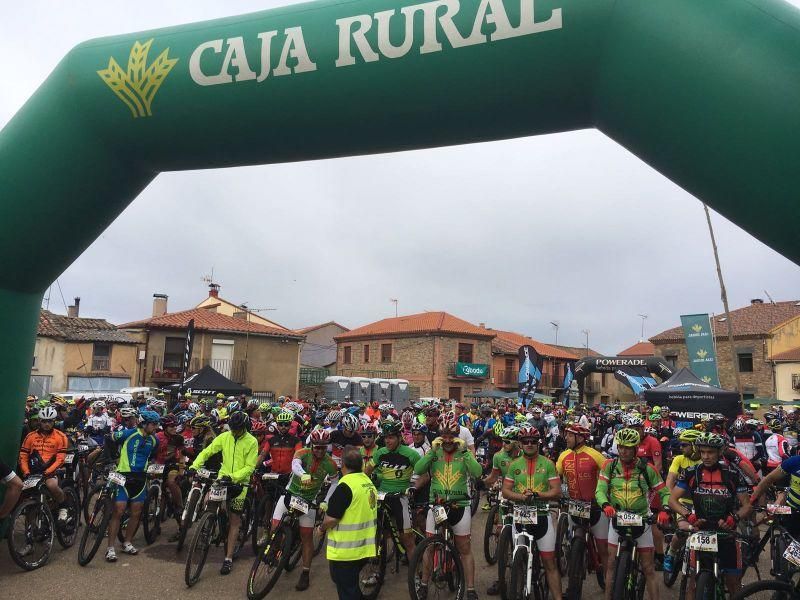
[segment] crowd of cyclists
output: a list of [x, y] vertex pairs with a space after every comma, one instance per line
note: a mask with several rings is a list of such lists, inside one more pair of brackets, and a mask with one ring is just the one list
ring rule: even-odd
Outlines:
[[[316, 528], [334, 490], [346, 446], [359, 447], [365, 467], [393, 519], [404, 565], [409, 565], [409, 592], [414, 600], [427, 600], [432, 590], [440, 595], [434, 554], [421, 542], [442, 529], [437, 504], [446, 503], [446, 519], [463, 582], [462, 598], [476, 599], [473, 516], [480, 509], [489, 513], [483, 552], [497, 562], [497, 578], [484, 593], [514, 600], [530, 597], [531, 578], [519, 580], [520, 563], [509, 564], [521, 534], [529, 539], [535, 555], [527, 564], [541, 566], [541, 581], [553, 598], [581, 597], [568, 550], [578, 531], [591, 540], [593, 569], [607, 600], [635, 584], [634, 596], [658, 599], [663, 587], [657, 571], [674, 582], [677, 562], [682, 562], [686, 594], [693, 598], [696, 580], [686, 568], [707, 546], [686, 547], [691, 532], [712, 532], [716, 563], [726, 590], [736, 593], [751, 555], [741, 546], [759, 538], [759, 527], [778, 517], [787, 536], [800, 535], [800, 461], [797, 414], [779, 408], [757, 419], [749, 410], [731, 420], [716, 414], [705, 414], [699, 423], [677, 422], [666, 406], [566, 406], [535, 401], [526, 407], [513, 400], [487, 403], [424, 399], [400, 409], [389, 403], [352, 404], [279, 398], [274, 402], [220, 395], [200, 399], [188, 393], [179, 398], [137, 396], [127, 401], [28, 397], [18, 466], [0, 465], [0, 480], [6, 487], [0, 518], [11, 517], [9, 542], [18, 533], [11, 555], [23, 568], [36, 568], [47, 562], [27, 560], [34, 550], [36, 517], [22, 509], [27, 494], [35, 489], [43, 498], [59, 541], [74, 539], [84, 520], [84, 534], [106, 540], [105, 560], [113, 564], [119, 551], [136, 556], [135, 538], [141, 522], [174, 520], [177, 528], [167, 541], [181, 547], [198, 514], [197, 498], [189, 499], [195, 481], [212, 479], [225, 487], [226, 529], [220, 574], [229, 575], [244, 539], [251, 535], [256, 564], [269, 562], [270, 539], [300, 498], [298, 560], [302, 563], [295, 590], [307, 590], [320, 532]], [[100, 489], [111, 489], [110, 514], [102, 523], [91, 520]], [[156, 508], [147, 501], [156, 477], [163, 495]], [[271, 503], [254, 496], [269, 496], [261, 481], [275, 481]], [[619, 564], [629, 548], [635, 548], [635, 566]], [[619, 579], [638, 568], [643, 576], [639, 583]], [[788, 574], [789, 565], [771, 572], [776, 578]], [[382, 574], [363, 578], [367, 588]], [[249, 597], [264, 597], [255, 591], [248, 585]], [[504, 545], [503, 529], [513, 528]]]

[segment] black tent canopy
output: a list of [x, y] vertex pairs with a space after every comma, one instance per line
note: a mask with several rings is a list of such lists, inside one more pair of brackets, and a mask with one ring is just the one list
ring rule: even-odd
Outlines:
[[209, 396], [221, 393], [227, 396], [248, 395], [252, 395], [252, 390], [229, 379], [208, 365], [188, 377], [182, 384], [177, 383], [168, 387], [169, 391], [174, 394], [178, 393], [181, 388], [186, 391], [190, 392], [194, 395], [205, 396]]
[[703, 415], [711, 413], [720, 413], [732, 421], [737, 415], [742, 414], [742, 407], [739, 395], [736, 391], [725, 390], [706, 383], [700, 379], [688, 368], [683, 368], [659, 385], [643, 392], [645, 402], [650, 406], [668, 406], [672, 417], [682, 427], [688, 427], [700, 421]]

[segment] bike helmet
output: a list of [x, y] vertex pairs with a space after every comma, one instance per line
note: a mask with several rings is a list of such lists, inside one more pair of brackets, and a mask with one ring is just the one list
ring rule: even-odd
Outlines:
[[761, 423], [759, 420], [755, 419], [749, 419], [746, 421], [746, 425], [750, 427], [758, 427]]
[[166, 429], [168, 427], [173, 427], [178, 425], [177, 419], [172, 415], [167, 415], [161, 419], [161, 423], [162, 427]]
[[294, 417], [293, 412], [286, 410], [279, 413], [276, 418], [276, 422], [279, 424], [289, 424], [293, 421]]
[[678, 435], [679, 442], [690, 443], [694, 443], [703, 434], [701, 431], [694, 429], [685, 430]]
[[615, 440], [618, 446], [625, 447], [634, 447], [638, 446], [641, 440], [641, 437], [638, 431], [628, 428], [624, 428], [617, 432], [615, 436]]
[[248, 409], [256, 407], [258, 407], [260, 402], [257, 398], [251, 398], [247, 403], [247, 407]]
[[189, 391], [188, 391], [184, 393], [184, 398], [188, 399], [192, 398], [192, 393]]
[[510, 426], [505, 428], [501, 436], [502, 439], [507, 442], [511, 442], [515, 441], [518, 437], [519, 432], [521, 428], [514, 426]]
[[220, 420], [220, 414], [219, 410], [215, 408], [210, 411], [210, 415], [214, 421], [215, 422], [219, 422]]
[[589, 429], [577, 423], [573, 423], [566, 426], [565, 433], [571, 433], [575, 435], [580, 435], [588, 438], [591, 434]]
[[390, 412], [394, 410], [394, 406], [390, 403], [383, 403], [378, 406], [379, 411], [384, 412]]
[[303, 405], [300, 404], [292, 401], [293, 402], [287, 402], [284, 407], [284, 408], [292, 411], [296, 413], [300, 412], [304, 409]]
[[199, 413], [201, 409], [198, 403], [192, 402], [193, 403], [189, 403], [187, 409], [192, 412], [195, 413]]
[[361, 435], [368, 435], [377, 436], [379, 432], [378, 427], [375, 423], [367, 423], [362, 427]]
[[222, 393], [217, 393], [216, 395], [216, 399], [219, 400], [223, 400], [225, 399], [225, 395]]
[[267, 402], [263, 402], [258, 405], [259, 412], [266, 413], [270, 411], [271, 407], [271, 405]]
[[120, 408], [119, 413], [121, 418], [128, 418], [136, 416], [137, 412], [134, 408], [128, 406], [124, 406]]
[[139, 414], [139, 418], [142, 424], [147, 424], [152, 423], [159, 424], [161, 420], [160, 415], [154, 411], [150, 410], [141, 410]]
[[401, 416], [401, 422], [405, 428], [410, 428], [414, 421], [414, 417], [413, 413], [409, 411], [404, 411]]
[[723, 449], [726, 445], [725, 439], [721, 436], [717, 434], [709, 432], [700, 434], [694, 443], [698, 447], [708, 447], [718, 449]]
[[521, 440], [526, 439], [534, 438], [538, 440], [542, 437], [538, 428], [526, 425], [519, 428], [517, 439]]
[[384, 420], [381, 424], [382, 429], [384, 437], [391, 435], [399, 435], [401, 431], [401, 427], [400, 423], [396, 421]]
[[502, 437], [505, 427], [504, 423], [498, 419], [493, 427], [493, 433], [498, 437]]
[[51, 406], [47, 406], [42, 408], [38, 412], [38, 416], [39, 420], [55, 420], [57, 417], [57, 412], [55, 408]]
[[448, 432], [457, 435], [460, 430], [456, 417], [453, 413], [444, 413], [439, 417], [438, 422], [440, 428], [440, 432], [443, 433]]
[[640, 414], [636, 413], [637, 414], [632, 414], [628, 416], [628, 420], [627, 427], [638, 427], [644, 425], [644, 420]]
[[417, 421], [412, 426], [412, 433], [418, 433], [425, 434], [429, 431], [426, 425]]
[[781, 431], [784, 429], [784, 425], [779, 421], [776, 419], [771, 420], [773, 421], [768, 422], [768, 427], [773, 431]]
[[191, 419], [190, 424], [191, 427], [204, 428], [211, 426], [211, 418], [206, 415], [198, 415]]
[[739, 418], [735, 420], [732, 426], [733, 433], [742, 433], [746, 431], [747, 425], [744, 419]]
[[240, 406], [239, 402], [234, 400], [229, 403], [227, 409], [230, 414], [234, 413], [239, 411], [241, 407]]
[[657, 435], [657, 431], [655, 428], [651, 427], [645, 427], [644, 429], [644, 433], [652, 436], [656, 436]]
[[313, 446], [327, 446], [330, 442], [330, 435], [328, 431], [323, 429], [312, 431], [310, 438], [310, 444]]
[[542, 408], [538, 407], [534, 407], [531, 411], [531, 413], [535, 418], [539, 418], [543, 415], [543, 411]]
[[673, 431], [673, 437], [679, 439], [682, 434], [686, 431], [685, 429], [680, 427], [676, 427]]
[[105, 407], [105, 402], [101, 400], [97, 400], [93, 402], [92, 401], [91, 408], [94, 409], [104, 409]]
[[359, 428], [360, 423], [358, 418], [352, 414], [348, 413], [343, 416], [341, 420], [342, 429], [346, 431], [356, 432]]
[[333, 410], [327, 415], [327, 419], [333, 424], [336, 424], [340, 422], [343, 416], [343, 411], [339, 410]]
[[262, 435], [267, 433], [267, 425], [263, 421], [259, 420], [252, 420], [251, 423], [251, 433], [254, 435]]
[[231, 415], [228, 422], [230, 429], [239, 431], [245, 429], [249, 428], [250, 422], [250, 417], [245, 413], [241, 411], [237, 411], [232, 414]]

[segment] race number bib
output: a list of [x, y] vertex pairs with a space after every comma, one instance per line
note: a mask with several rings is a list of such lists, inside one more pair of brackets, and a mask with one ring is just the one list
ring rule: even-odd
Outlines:
[[290, 499], [289, 506], [293, 509], [306, 515], [309, 511], [309, 507], [308, 502], [301, 498], [293, 495]]
[[778, 505], [770, 504], [766, 506], [769, 514], [784, 515], [791, 514], [792, 511], [790, 506], [784, 505]]
[[111, 472], [108, 477], [109, 481], [119, 486], [124, 486], [126, 481], [125, 476], [120, 473], [116, 472]]
[[716, 533], [698, 532], [689, 537], [688, 546], [690, 550], [710, 552], [718, 552], [718, 539]]
[[29, 476], [23, 483], [23, 490], [31, 489], [36, 487], [43, 478], [40, 476]]
[[67, 464], [72, 464], [74, 460], [74, 454], [67, 454], [66, 456], [65, 454], [64, 463]]
[[227, 496], [227, 488], [219, 486], [214, 486], [210, 489], [209, 496], [209, 501], [220, 502], [226, 500]]
[[537, 509], [533, 507], [514, 507], [514, 522], [521, 525], [533, 525], [537, 524], [538, 514]]
[[266, 473], [262, 475], [262, 480], [276, 480], [280, 477], [278, 473]]
[[587, 502], [577, 501], [570, 501], [568, 505], [568, 514], [573, 517], [586, 519], [590, 518], [591, 503]]
[[435, 506], [432, 508], [435, 524], [439, 525], [443, 523], [448, 519], [446, 509], [442, 506]]
[[623, 511], [617, 513], [617, 522], [618, 526], [641, 526], [643, 523], [643, 519], [641, 515], [634, 513]]
[[147, 471], [148, 474], [155, 475], [163, 474], [165, 465], [161, 464], [152, 464], [148, 466]]
[[87, 444], [79, 444], [78, 447], [78, 451], [83, 452], [84, 452], [88, 451], [89, 447]]
[[800, 567], [800, 543], [796, 541], [792, 541], [792, 542], [785, 551], [783, 555], [783, 558], [794, 565]]

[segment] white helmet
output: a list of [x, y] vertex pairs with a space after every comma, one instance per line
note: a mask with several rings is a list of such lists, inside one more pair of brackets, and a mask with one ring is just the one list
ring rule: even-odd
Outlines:
[[192, 412], [197, 413], [201, 411], [199, 404], [193, 402], [188, 405], [188, 410]]
[[55, 407], [51, 406], [45, 406], [38, 411], [38, 416], [39, 420], [55, 420], [57, 417], [57, 413]]
[[96, 409], [101, 409], [105, 408], [106, 404], [103, 400], [96, 400], [91, 404], [91, 408]]
[[343, 430], [348, 431], [352, 431], [354, 432], [358, 430], [360, 424], [359, 419], [355, 416], [347, 412], [341, 419], [341, 423]]
[[133, 408], [129, 406], [124, 406], [119, 410], [120, 418], [128, 418], [133, 417], [137, 415], [137, 411]]

